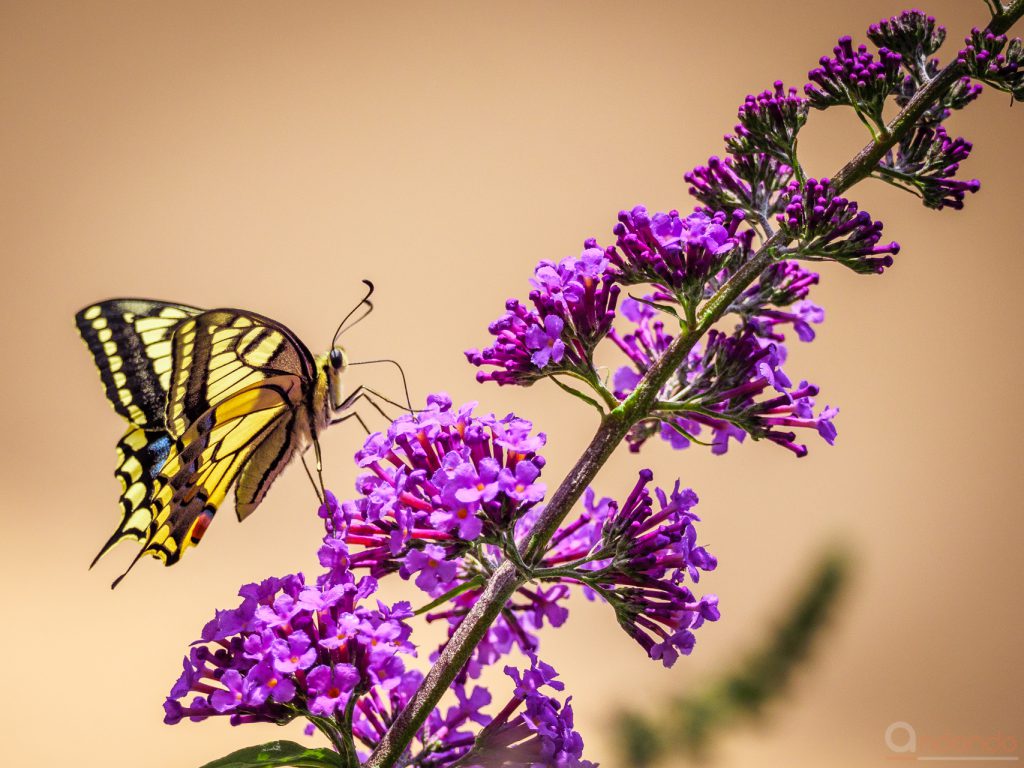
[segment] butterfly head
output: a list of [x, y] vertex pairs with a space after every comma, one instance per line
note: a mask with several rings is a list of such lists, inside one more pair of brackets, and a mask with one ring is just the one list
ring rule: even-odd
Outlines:
[[348, 358], [344, 349], [339, 346], [334, 346], [327, 355], [327, 360], [324, 367], [328, 380], [331, 402], [336, 405], [343, 403], [343, 392], [342, 377], [348, 366]]

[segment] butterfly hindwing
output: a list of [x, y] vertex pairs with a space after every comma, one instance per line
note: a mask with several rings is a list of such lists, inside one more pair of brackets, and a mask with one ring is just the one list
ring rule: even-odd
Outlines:
[[93, 560], [93, 566], [99, 558], [119, 542], [127, 538], [143, 541], [147, 538], [152, 516], [149, 506], [156, 486], [159, 473], [171, 451], [173, 440], [162, 430], [148, 430], [132, 425], [116, 446], [117, 462], [115, 474], [121, 485], [122, 522], [117, 529]]
[[296, 416], [293, 411], [287, 419], [282, 419], [267, 436], [242, 468], [240, 476], [235, 488], [235, 504], [237, 518], [241, 521], [251, 514], [262, 501], [274, 481], [287, 465], [298, 448], [295, 431], [296, 425]]
[[[296, 376], [283, 375], [268, 378], [232, 395], [194, 421], [174, 444], [156, 479], [154, 491], [147, 510], [149, 518], [143, 546], [131, 565], [148, 553], [159, 558], [169, 565], [175, 563], [186, 549], [198, 543], [239, 473], [245, 471], [268, 439], [293, 423], [295, 409], [303, 397], [301, 382]], [[125, 518], [119, 533], [121, 538], [134, 535]]]
[[92, 353], [110, 402], [118, 413], [134, 424], [147, 429], [158, 429], [164, 426], [166, 395], [171, 372], [172, 332], [183, 320], [202, 311], [191, 306], [140, 299], [114, 299], [88, 306], [76, 314], [76, 324], [82, 337]]

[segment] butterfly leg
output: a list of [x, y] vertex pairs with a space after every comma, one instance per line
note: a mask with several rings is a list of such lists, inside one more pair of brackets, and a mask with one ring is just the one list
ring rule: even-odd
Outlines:
[[350, 366], [358, 365], [389, 364], [395, 366], [398, 370], [402, 383], [403, 390], [406, 402], [405, 407], [393, 402], [393, 404], [410, 413], [414, 412], [411, 403], [407, 381], [403, 368], [397, 361], [390, 359], [376, 359], [378, 360], [352, 361], [348, 362]]
[[305, 455], [305, 451], [301, 451], [300, 457], [302, 464], [318, 498], [319, 504], [324, 504], [326, 498], [323, 492], [322, 476], [319, 486], [306, 461]]
[[[395, 421], [391, 416], [384, 411], [371, 395], [377, 397], [391, 404], [401, 408], [402, 406], [393, 402], [382, 396], [378, 393], [364, 386], [360, 385], [340, 404], [334, 407], [334, 411], [345, 411], [354, 407], [355, 403], [364, 398], [388, 423]], [[333, 419], [329, 424], [335, 424], [348, 418], [353, 414], [349, 414]], [[361, 417], [359, 422], [363, 423]]]
[[323, 477], [322, 455], [319, 441], [315, 434], [313, 436], [313, 444], [315, 455], [317, 476], [319, 481], [319, 491], [322, 499], [326, 499], [326, 488]]
[[367, 435], [371, 435], [371, 431], [358, 412], [353, 411], [353, 412], [337, 418], [331, 421], [330, 424], [333, 425], [347, 421], [352, 418], [355, 418], [365, 431]]

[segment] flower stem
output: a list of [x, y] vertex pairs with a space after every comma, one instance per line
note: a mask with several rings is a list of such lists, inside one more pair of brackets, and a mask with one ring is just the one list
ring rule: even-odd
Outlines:
[[[779, 250], [787, 244], [785, 236], [776, 231], [761, 247], [698, 312], [695, 325], [690, 323], [646, 373], [629, 397], [602, 418], [601, 424], [587, 448], [554, 493], [532, 529], [524, 549], [526, 564], [538, 564], [546, 544], [634, 423], [646, 417], [657, 400], [658, 392], [699, 340], [774, 259]], [[394, 768], [412, 739], [471, 656], [475, 648], [517, 588], [525, 581], [515, 564], [506, 560], [490, 576], [479, 598], [458, 627], [405, 709], [399, 714], [366, 763], [364, 768]], [[886, 134], [868, 144], [832, 177], [833, 187], [842, 192], [870, 175], [885, 154], [910, 132], [920, 117], [955, 80], [963, 75], [962, 67], [954, 60], [926, 85], [887, 126]], [[986, 29], [994, 34], [1004, 34], [1024, 13], [1024, 0], [1014, 0], [999, 16], [994, 17]]]

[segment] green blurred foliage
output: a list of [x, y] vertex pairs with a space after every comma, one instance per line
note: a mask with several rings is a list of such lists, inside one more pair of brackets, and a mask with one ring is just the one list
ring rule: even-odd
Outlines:
[[805, 661], [833, 615], [849, 578], [850, 563], [845, 551], [831, 549], [821, 557], [763, 645], [751, 650], [723, 675], [693, 693], [664, 701], [655, 717], [630, 711], [621, 713], [615, 723], [620, 750], [617, 765], [644, 768], [669, 757], [676, 761], [700, 762], [709, 759], [714, 740], [730, 727], [762, 717], [767, 705], [787, 691], [794, 672]]

